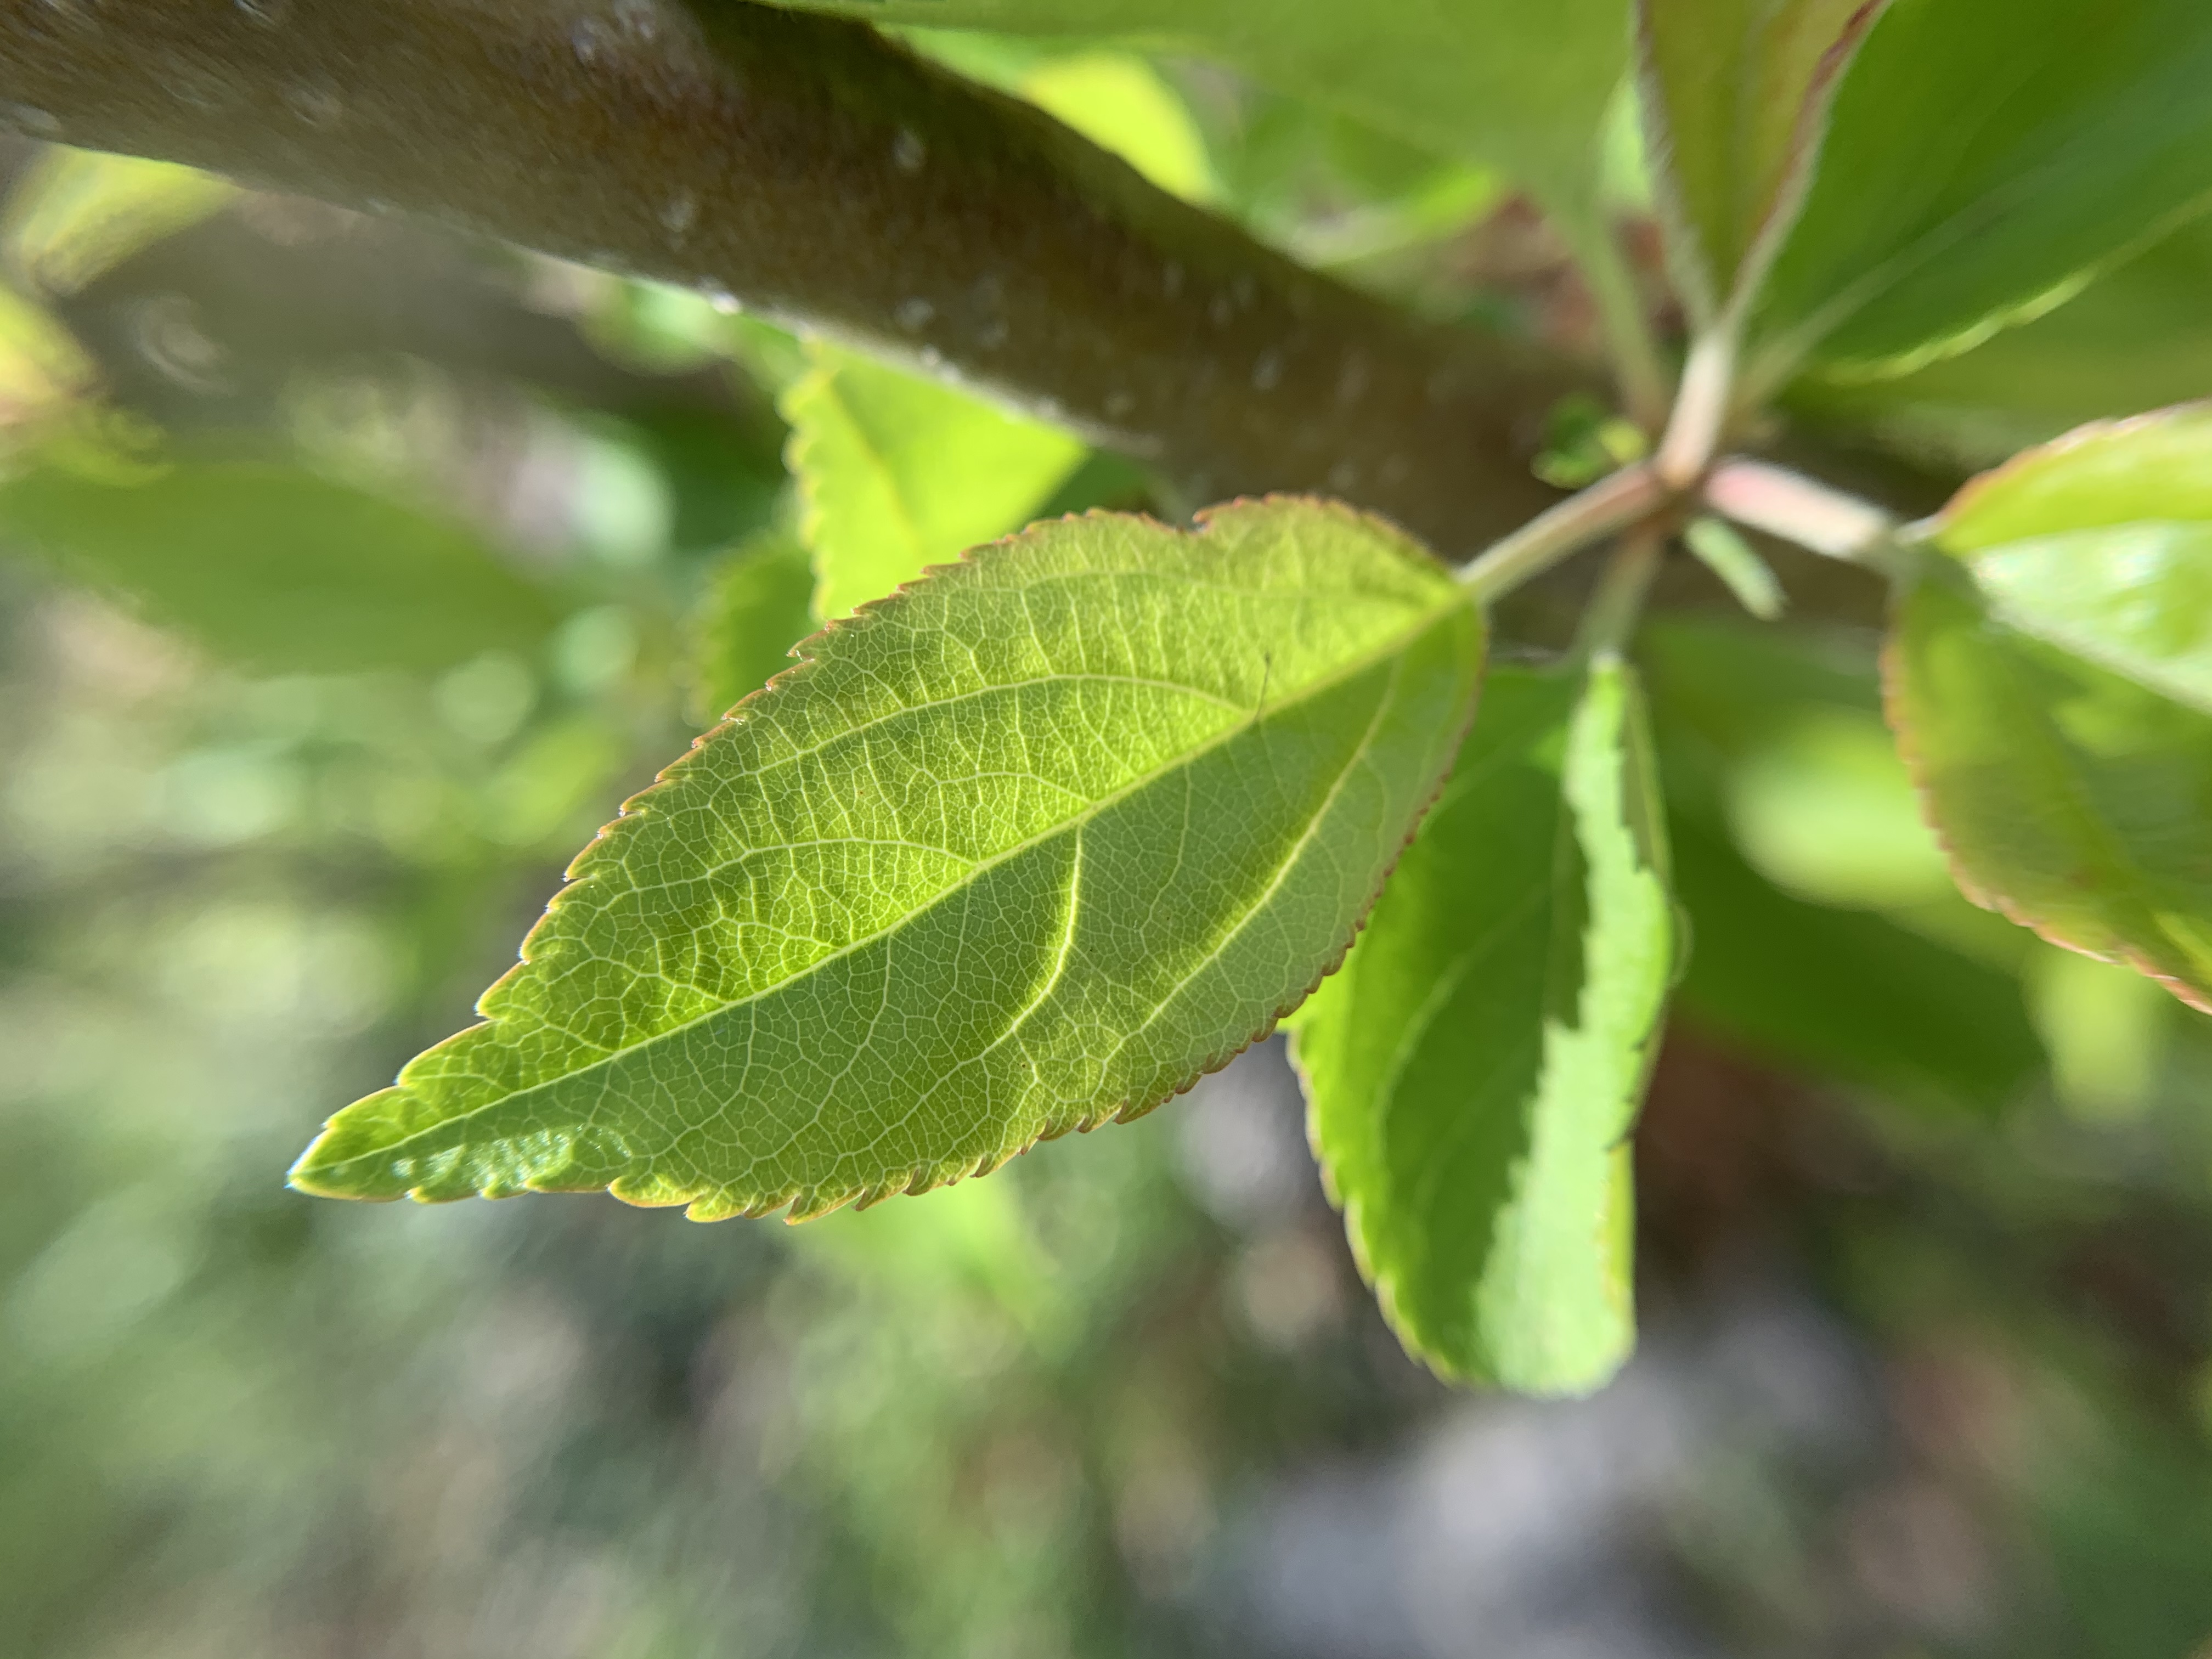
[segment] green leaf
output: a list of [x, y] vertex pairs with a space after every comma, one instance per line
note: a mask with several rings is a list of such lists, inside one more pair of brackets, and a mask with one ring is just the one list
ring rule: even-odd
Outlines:
[[1694, 519], [1685, 529], [1684, 538], [1693, 555], [1725, 585], [1747, 611], [1761, 621], [1777, 621], [1787, 607], [1786, 595], [1771, 568], [1749, 542], [1726, 521], [1710, 516]]
[[2091, 422], [2212, 396], [2212, 219], [2199, 217], [2097, 276], [2080, 294], [2038, 318], [1998, 332], [1962, 354], [1940, 358], [1904, 376], [1856, 382], [1802, 382], [1791, 395], [1829, 425], [1859, 425], [1923, 461], [1932, 453], [1972, 471]]
[[1054, 58], [1036, 66], [1019, 79], [1021, 94], [1097, 144], [1121, 155], [1152, 183], [1189, 201], [1207, 202], [1220, 193], [1201, 134], [1183, 101], [1143, 58], [1122, 52], [1091, 51]]
[[249, 461], [174, 465], [137, 480], [92, 477], [50, 463], [0, 485], [0, 543], [33, 550], [74, 574], [140, 599], [152, 619], [181, 629], [221, 656], [252, 670], [276, 672], [445, 668], [491, 649], [531, 650], [556, 620], [546, 595], [497, 560], [477, 536], [457, 522], [294, 468]]
[[1297, 1020], [1295, 1056], [1308, 1084], [1313, 1139], [1359, 1260], [1401, 1340], [1440, 1372], [1543, 1394], [1586, 1393], [1609, 1378], [1632, 1347], [1629, 1138], [1653, 1058], [1677, 948], [1639, 695], [1632, 670], [1607, 659], [1584, 672], [1496, 672], [1455, 772], [1351, 955]]
[[1076, 40], [1107, 40], [1213, 58], [1278, 89], [1359, 118], [1380, 130], [1432, 150], [1497, 164], [1554, 204], [1583, 201], [1592, 186], [1598, 131], [1626, 63], [1628, 0], [1555, 0], [1539, 7], [1509, 0], [1385, 0], [1364, 6], [1297, 0], [1257, 7], [1247, 0], [786, 0], [883, 24], [974, 29]]
[[811, 601], [816, 580], [807, 552], [795, 536], [779, 529], [763, 532], [732, 553], [716, 573], [696, 618], [693, 673], [702, 721], [711, 724], [744, 696], [762, 688], [775, 674], [792, 666], [792, 649], [813, 629]]
[[1643, 106], [1650, 132], [1656, 191], [1676, 230], [1674, 254], [1692, 306], [1708, 325], [1756, 283], [1802, 202], [1837, 82], [1887, 0], [1639, 0], [1638, 21]]
[[1961, 490], [1932, 527], [1936, 544], [1966, 561], [1994, 611], [2012, 627], [2046, 640], [2167, 696], [2212, 713], [2212, 407], [2200, 405], [2081, 429], [2046, 447], [2025, 453]]
[[1961, 888], [1977, 902], [2083, 954], [2136, 966], [2196, 1006], [2212, 1012], [2212, 717], [2018, 632], [1990, 613], [1962, 581], [1937, 569], [1921, 580], [1901, 602], [1885, 665], [1892, 720]]
[[1106, 514], [1034, 527], [830, 627], [805, 665], [743, 705], [589, 847], [473, 1027], [410, 1062], [396, 1085], [342, 1111], [295, 1169], [297, 1185], [334, 1196], [440, 1198], [597, 1188], [707, 1218], [790, 1206], [800, 1217], [990, 1170], [1039, 1139], [1145, 1112], [1260, 1036], [1335, 963], [1449, 763], [1473, 701], [1483, 623], [1449, 571], [1388, 526], [1328, 504], [1279, 499], [1220, 508], [1191, 534]]
[[784, 395], [781, 409], [793, 428], [787, 462], [799, 484], [804, 507], [802, 533], [813, 553], [817, 577], [814, 609], [822, 619], [841, 617], [973, 546], [1018, 528], [1079, 465], [1086, 453], [1079, 439], [1013, 415], [949, 387], [830, 347], [810, 347], [814, 368]]
[[2212, 187], [2212, 10], [2197, 0], [1917, 0], [1894, 6], [1873, 31], [1837, 96], [1820, 167], [1800, 220], [1768, 280], [1759, 334], [1767, 344], [1769, 375], [1810, 353], [1832, 371], [1894, 373], [2050, 307], [2088, 273], [2159, 233], [2201, 204]]
[[1953, 894], [1943, 851], [1925, 824], [1908, 774], [1878, 714], [1808, 709], [1778, 725], [1771, 737], [1735, 762], [1726, 783], [1726, 815], [1735, 843], [1760, 873], [1785, 890], [1826, 905], [1905, 911]]

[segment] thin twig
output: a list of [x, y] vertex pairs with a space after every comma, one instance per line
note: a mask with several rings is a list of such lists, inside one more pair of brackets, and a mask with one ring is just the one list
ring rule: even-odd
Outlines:
[[1671, 496], [1650, 464], [1639, 464], [1620, 471], [1547, 511], [1495, 545], [1459, 573], [1461, 580], [1481, 603], [1490, 603], [1578, 550], [1612, 536], [1666, 507]]
[[1740, 457], [1725, 459], [1712, 470], [1703, 490], [1705, 502], [1723, 517], [1832, 558], [1887, 569], [1899, 526], [1898, 520], [1881, 507], [1802, 475], [1768, 463]]

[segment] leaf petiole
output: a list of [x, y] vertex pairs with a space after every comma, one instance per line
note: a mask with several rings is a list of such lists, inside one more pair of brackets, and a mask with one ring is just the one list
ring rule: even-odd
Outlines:
[[1684, 492], [1694, 488], [1710, 467], [1729, 416], [1736, 362], [1736, 331], [1732, 319], [1728, 319], [1698, 338], [1691, 348], [1671, 413], [1653, 464], [1661, 478], [1672, 489]]
[[1702, 492], [1705, 504], [1727, 520], [1775, 536], [1821, 555], [1893, 574], [1898, 562], [1895, 545], [1900, 525], [1892, 514], [1874, 504], [1787, 469], [1738, 456], [1722, 461], [1707, 478]]
[[1665, 538], [1656, 528], [1644, 525], [1624, 535], [1593, 592], [1580, 623], [1576, 643], [1577, 654], [1590, 659], [1620, 655], [1633, 631], [1660, 562]]
[[1638, 463], [1620, 470], [1542, 514], [1460, 570], [1458, 578], [1480, 604], [1494, 600], [1583, 548], [1617, 534], [1668, 505], [1673, 495], [1650, 464]]

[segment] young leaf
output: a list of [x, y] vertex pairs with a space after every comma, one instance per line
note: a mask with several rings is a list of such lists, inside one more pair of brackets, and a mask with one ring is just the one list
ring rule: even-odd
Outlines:
[[1745, 538], [1724, 520], [1707, 516], [1693, 520], [1685, 529], [1684, 539], [1694, 556], [1721, 580], [1748, 613], [1762, 621], [1777, 621], [1786, 608], [1786, 596], [1771, 567]]
[[2212, 1008], [2212, 717], [2021, 634], [1992, 616], [1958, 578], [1936, 570], [1923, 577], [1902, 600], [1885, 664], [1891, 716], [1934, 825], [1945, 840], [1959, 883], [1969, 896], [2061, 945], [2148, 973], [2194, 1006]]
[[459, 524], [310, 473], [272, 464], [222, 462], [172, 465], [135, 483], [92, 477], [49, 463], [0, 485], [0, 544], [33, 548], [63, 568], [141, 599], [154, 619], [177, 627], [234, 663], [258, 672], [285, 672], [444, 668], [491, 649], [532, 650], [556, 619], [546, 596], [495, 558], [476, 535]]
[[2010, 625], [2077, 653], [2163, 694], [2212, 714], [2212, 406], [2197, 405], [2082, 429], [2045, 447], [2027, 452], [1963, 489], [1935, 524], [1936, 544], [1966, 560], [1993, 611]]
[[1657, 166], [1654, 181], [1677, 231], [1676, 257], [1690, 302], [1708, 325], [1756, 283], [1801, 205], [1820, 145], [1831, 97], [1846, 64], [1887, 0], [1639, 0], [1638, 23], [1643, 105]]
[[1440, 1371], [1547, 1395], [1588, 1392], [1610, 1377], [1632, 1346], [1629, 1135], [1646, 1083], [1675, 960], [1674, 927], [1639, 695], [1632, 670], [1605, 659], [1584, 672], [1496, 672], [1454, 776], [1340, 972], [1322, 987], [1296, 1023], [1295, 1056], [1308, 1084], [1313, 1139], [1358, 1255], [1401, 1340]]
[[2212, 8], [2195, 0], [1926, 0], [1895, 7], [1873, 32], [1837, 96], [1820, 168], [1796, 228], [1768, 279], [1760, 328], [1775, 368], [1813, 353], [1827, 367], [1856, 374], [1899, 371], [2052, 305], [2087, 274], [2197, 210], [2212, 187]]
[[832, 347], [811, 347], [814, 367], [782, 398], [782, 410], [793, 430], [787, 459], [803, 494], [805, 538], [813, 552], [817, 574], [815, 611], [823, 619], [841, 617], [967, 549], [1018, 527], [1084, 459], [1084, 444], [1066, 433], [1009, 414], [951, 388]]
[[790, 664], [792, 648], [813, 629], [811, 599], [816, 580], [807, 552], [794, 535], [772, 528], [733, 551], [716, 573], [696, 618], [693, 673], [701, 720], [708, 725]]
[[1512, 0], [1459, 0], [1449, 6], [1406, 0], [1352, 7], [1329, 0], [1283, 0], [1263, 8], [1245, 0], [784, 0], [884, 24], [986, 30], [1010, 34], [1121, 41], [1215, 58], [1278, 89], [1359, 118], [1382, 131], [1435, 151], [1497, 164], [1554, 203], [1580, 198], [1589, 189], [1595, 137], [1625, 64], [1627, 0], [1556, 0], [1538, 8]]
[[481, 1001], [486, 1020], [410, 1062], [396, 1085], [342, 1111], [295, 1169], [297, 1185], [333, 1196], [441, 1198], [598, 1188], [706, 1218], [791, 1207], [799, 1218], [988, 1170], [1039, 1139], [1145, 1112], [1260, 1036], [1335, 963], [1449, 763], [1473, 702], [1484, 628], [1452, 574], [1393, 530], [1336, 506], [1281, 499], [1219, 508], [1193, 534], [1108, 514], [1036, 526], [830, 626], [806, 663], [744, 704], [583, 853], [513, 969]]

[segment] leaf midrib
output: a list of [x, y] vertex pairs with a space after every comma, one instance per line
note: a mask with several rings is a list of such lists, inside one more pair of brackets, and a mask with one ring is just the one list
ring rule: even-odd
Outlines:
[[[1413, 642], [1471, 602], [1457, 594], [1419, 621], [1326, 676], [1308, 683], [1297, 696], [1249, 720], [1229, 722], [1218, 733], [1054, 825], [982, 860], [920, 904], [877, 931], [851, 940], [772, 984], [723, 1003], [632, 1043], [611, 1048], [592, 1060], [440, 1119], [410, 1134], [325, 1167], [330, 1170], [392, 1158], [416, 1142], [441, 1134], [488, 1111], [577, 1079], [680, 1036], [694, 1027], [791, 988], [837, 962], [894, 934], [996, 868], [1072, 830], [1079, 832], [1104, 812], [1262, 724], [1288, 714], [1409, 648]], [[905, 712], [918, 712], [938, 705], [922, 703]], [[400, 1088], [413, 1094], [420, 1086], [402, 1083]]]

